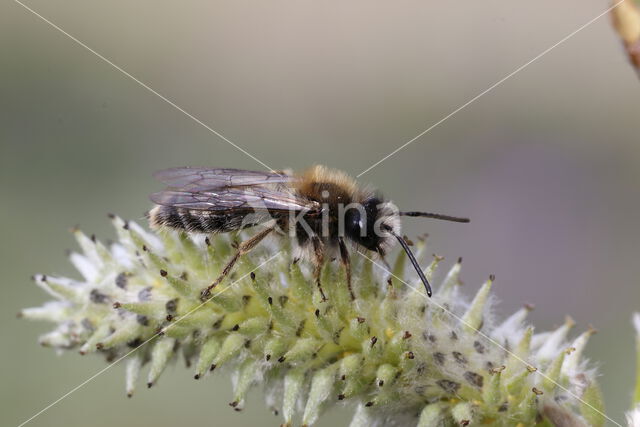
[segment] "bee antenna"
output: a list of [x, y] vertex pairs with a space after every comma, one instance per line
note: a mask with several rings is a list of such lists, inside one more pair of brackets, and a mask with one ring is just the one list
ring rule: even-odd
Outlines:
[[416, 211], [410, 211], [406, 212], [399, 212], [399, 216], [419, 217], [423, 217], [454, 222], [465, 223], [469, 223], [471, 219], [467, 218], [457, 217], [435, 213], [422, 212]]
[[390, 231], [399, 242], [402, 247], [406, 253], [408, 257], [415, 269], [420, 279], [424, 285], [427, 294], [430, 298], [432, 295], [432, 290], [428, 280], [424, 274], [417, 261], [414, 255], [410, 249], [407, 243], [402, 236]]

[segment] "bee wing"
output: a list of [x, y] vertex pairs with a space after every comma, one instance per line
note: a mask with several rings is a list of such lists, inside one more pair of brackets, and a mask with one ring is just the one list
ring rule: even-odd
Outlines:
[[208, 191], [193, 191], [168, 189], [151, 195], [150, 197], [153, 202], [160, 205], [189, 209], [211, 211], [222, 213], [236, 213], [258, 211], [283, 212], [296, 211], [294, 212], [319, 210], [320, 206], [317, 202], [299, 197], [287, 192], [259, 186], [245, 186], [241, 187], [229, 187], [212, 189]]
[[195, 192], [228, 187], [234, 187], [259, 185], [290, 182], [296, 178], [284, 172], [276, 173], [277, 172], [251, 171], [238, 169], [222, 168], [217, 169], [197, 167], [179, 167], [158, 171], [153, 176], [170, 187], [176, 188], [182, 190]]

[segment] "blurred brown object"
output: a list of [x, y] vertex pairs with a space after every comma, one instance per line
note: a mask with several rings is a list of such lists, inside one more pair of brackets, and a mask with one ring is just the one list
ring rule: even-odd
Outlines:
[[[640, 4], [633, 0], [625, 0], [611, 11], [613, 25], [623, 42], [630, 60], [640, 76]], [[618, 0], [615, 0], [611, 3], [616, 4]]]

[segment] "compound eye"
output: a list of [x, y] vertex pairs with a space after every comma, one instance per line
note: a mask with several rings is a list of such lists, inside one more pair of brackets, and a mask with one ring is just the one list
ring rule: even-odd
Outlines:
[[374, 231], [373, 232], [373, 227], [369, 226], [358, 212], [352, 219], [350, 229], [346, 230], [350, 238], [367, 249], [372, 250], [376, 250], [379, 240]]
[[362, 225], [363, 227], [363, 222], [359, 211], [355, 209], [347, 211], [345, 218], [345, 231], [349, 236], [351, 238], [355, 240], [361, 235]]

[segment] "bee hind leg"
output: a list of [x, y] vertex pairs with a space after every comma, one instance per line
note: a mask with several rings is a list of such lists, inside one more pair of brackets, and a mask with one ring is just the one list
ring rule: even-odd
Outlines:
[[355, 295], [352, 288], [351, 275], [351, 271], [350, 256], [347, 248], [342, 237], [339, 237], [339, 247], [342, 265], [344, 266], [346, 275], [346, 279], [348, 288], [350, 295], [352, 301], [356, 299]]
[[313, 276], [316, 283], [323, 302], [327, 301], [326, 297], [321, 284], [321, 276], [322, 268], [324, 260], [324, 250], [323, 243], [317, 235], [313, 235], [311, 239], [313, 245], [314, 255], [314, 267]]
[[201, 291], [201, 299], [204, 301], [211, 297], [211, 290], [214, 288], [229, 274], [236, 263], [241, 257], [249, 252], [261, 241], [274, 230], [276, 226], [267, 228], [249, 239], [242, 242], [238, 245], [236, 253], [232, 257], [225, 266], [220, 275], [206, 288]]

